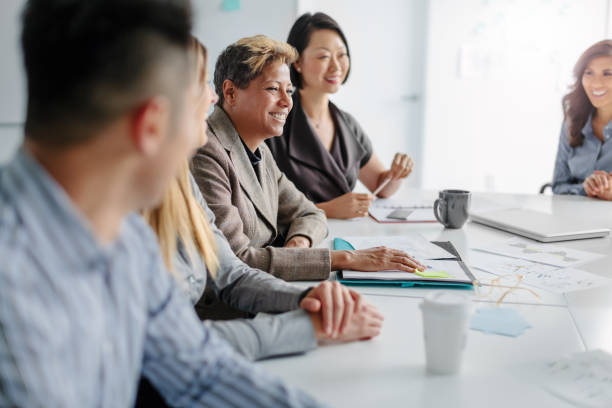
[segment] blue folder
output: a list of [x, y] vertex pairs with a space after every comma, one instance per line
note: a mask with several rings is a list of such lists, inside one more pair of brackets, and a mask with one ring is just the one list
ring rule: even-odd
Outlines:
[[[337, 272], [337, 280], [345, 285], [364, 286], [389, 286], [402, 288], [423, 286], [430, 287], [465, 289], [473, 289], [473, 282], [475, 279], [472, 273], [462, 260], [452, 243], [448, 241], [432, 241], [432, 243], [441, 247], [455, 256], [457, 261], [466, 274], [470, 279], [470, 281], [448, 281], [440, 279], [438, 280], [380, 280], [376, 279], [368, 280], [362, 280], [344, 279], [342, 270]], [[354, 250], [355, 248], [347, 241], [341, 238], [335, 238], [333, 242], [333, 246], [335, 250]]]

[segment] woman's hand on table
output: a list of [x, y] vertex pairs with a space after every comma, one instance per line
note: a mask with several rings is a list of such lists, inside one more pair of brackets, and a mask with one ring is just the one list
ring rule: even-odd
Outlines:
[[424, 270], [426, 267], [408, 254], [400, 250], [384, 247], [376, 247], [367, 249], [346, 251], [339, 251], [337, 250], [331, 251], [331, 266], [332, 270], [338, 270], [345, 269], [349, 270], [366, 271], [398, 270], [408, 272], [415, 272], [418, 270]]
[[314, 313], [310, 313], [314, 328], [315, 337], [320, 343], [337, 342], [345, 342], [370, 339], [379, 335], [381, 331], [384, 318], [376, 307], [363, 298], [359, 303], [355, 305], [353, 312], [346, 321], [346, 327], [343, 332], [335, 336], [328, 336], [322, 329], [322, 321], [321, 314]]
[[362, 309], [364, 299], [361, 295], [336, 281], [332, 282], [328, 281], [324, 281], [314, 288], [310, 290], [300, 303], [301, 308], [313, 314], [317, 314], [320, 318], [319, 327], [323, 334], [328, 338], [336, 338], [345, 334], [351, 323], [354, 314]]
[[594, 197], [606, 200], [612, 200], [612, 178], [611, 174], [601, 170], [597, 170], [592, 174], [583, 182], [583, 186], [588, 197]]
[[320, 209], [324, 210], [328, 218], [343, 219], [347, 219], [367, 216], [369, 208], [374, 197], [370, 194], [366, 193], [359, 193], [349, 192], [327, 202], [316, 204]]

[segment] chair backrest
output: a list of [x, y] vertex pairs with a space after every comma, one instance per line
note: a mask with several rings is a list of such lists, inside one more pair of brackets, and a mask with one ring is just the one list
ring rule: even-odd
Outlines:
[[540, 194], [544, 194], [546, 190], [546, 189], [550, 187], [552, 191], [552, 183], [549, 182], [544, 184], [540, 187], [539, 192]]

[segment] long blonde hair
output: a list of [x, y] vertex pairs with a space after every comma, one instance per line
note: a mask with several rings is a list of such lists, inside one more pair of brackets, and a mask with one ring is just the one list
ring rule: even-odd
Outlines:
[[[168, 269], [172, 274], [176, 273], [173, 261], [177, 251], [178, 239], [184, 244], [191, 262], [198, 253], [203, 257], [207, 268], [211, 276], [215, 277], [219, 263], [216, 251], [217, 249], [215, 238], [205, 213], [193, 194], [188, 161], [184, 161], [179, 176], [172, 181], [165, 194], [160, 205], [156, 208], [144, 210], [142, 215], [155, 232], [158, 238], [163, 258]], [[206, 49], [196, 38], [192, 37], [190, 50], [195, 60], [195, 71], [196, 79], [200, 85], [200, 92], [205, 92], [206, 76]], [[206, 126], [204, 122], [201, 131], [206, 132]]]

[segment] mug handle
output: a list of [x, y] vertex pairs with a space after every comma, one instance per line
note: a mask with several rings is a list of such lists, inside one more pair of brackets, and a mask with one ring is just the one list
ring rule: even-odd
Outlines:
[[[441, 207], [446, 210], [446, 204], [447, 204], [445, 200], [441, 198], [435, 199], [433, 211], [436, 218], [440, 223], [444, 225], [446, 224], [446, 220], [439, 213], [439, 208]], [[446, 211], [443, 212], [446, 213]]]

